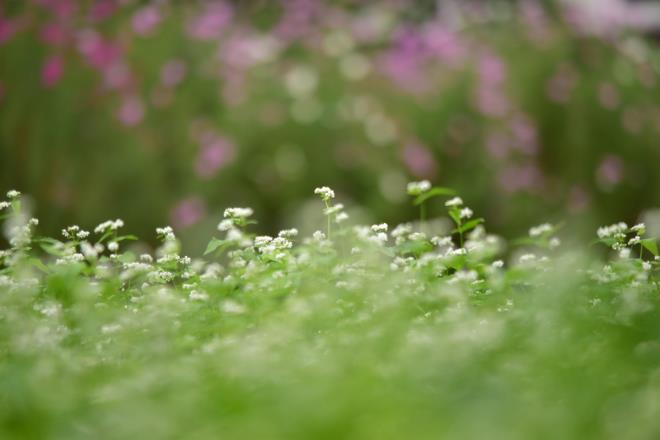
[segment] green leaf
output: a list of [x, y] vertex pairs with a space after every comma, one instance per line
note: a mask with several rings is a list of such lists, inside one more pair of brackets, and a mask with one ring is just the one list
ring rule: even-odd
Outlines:
[[450, 188], [440, 187], [433, 187], [428, 191], [420, 195], [415, 198], [413, 204], [415, 205], [419, 205], [429, 199], [440, 196], [452, 196], [456, 194], [456, 192]]
[[644, 239], [640, 241], [641, 245], [655, 256], [659, 256], [658, 250], [657, 243], [656, 239], [652, 238], [647, 238], [649, 239]]
[[469, 231], [474, 228], [478, 225], [484, 222], [484, 218], [477, 218], [469, 221], [461, 225], [456, 229], [452, 232], [463, 233]]
[[32, 258], [29, 260], [32, 265], [45, 273], [50, 273], [50, 270], [40, 259], [36, 258]]
[[116, 240], [113, 240], [117, 242], [126, 241], [137, 241], [138, 239], [139, 238], [134, 235], [126, 235], [118, 237]]
[[214, 252], [223, 246], [226, 245], [226, 241], [213, 238], [208, 244], [206, 249], [203, 255], [207, 255]]
[[429, 251], [433, 250], [433, 245], [427, 241], [421, 240], [416, 241], [411, 241], [405, 242], [398, 246], [398, 251], [403, 254], [412, 254], [418, 256]]
[[448, 213], [457, 226], [457, 227], [461, 227], [462, 221], [460, 217], [460, 210], [455, 207], [452, 207], [449, 211]]

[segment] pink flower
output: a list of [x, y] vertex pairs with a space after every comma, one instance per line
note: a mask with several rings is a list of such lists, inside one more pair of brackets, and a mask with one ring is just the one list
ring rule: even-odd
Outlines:
[[44, 63], [41, 70], [41, 82], [44, 87], [49, 88], [55, 85], [60, 79], [63, 73], [63, 63], [62, 59], [58, 56], [50, 56]]
[[135, 96], [131, 96], [123, 99], [118, 111], [117, 117], [122, 124], [128, 127], [134, 126], [140, 123], [144, 116], [144, 106], [141, 99]]
[[601, 189], [608, 190], [623, 180], [623, 163], [619, 157], [610, 154], [604, 157], [600, 163], [596, 171], [596, 179]]
[[405, 145], [402, 154], [403, 161], [411, 173], [418, 178], [431, 178], [435, 176], [437, 169], [437, 165], [433, 156], [427, 147], [416, 141], [411, 141]]
[[171, 210], [170, 215], [171, 222], [175, 228], [185, 228], [193, 225], [199, 222], [206, 214], [206, 206], [203, 200], [196, 196], [192, 196], [178, 202]]
[[161, 15], [159, 10], [157, 7], [150, 5], [140, 9], [132, 16], [132, 26], [134, 31], [138, 34], [144, 36], [150, 34], [161, 21]]
[[5, 18], [0, 14], [0, 44], [10, 40], [16, 32], [17, 28], [16, 24], [12, 21]]
[[187, 32], [190, 37], [202, 40], [207, 40], [219, 38], [223, 29], [231, 20], [233, 16], [233, 8], [228, 4], [221, 1], [207, 2], [206, 7], [195, 17], [187, 24]]
[[220, 169], [228, 164], [233, 160], [235, 147], [232, 141], [228, 138], [214, 135], [207, 135], [202, 141], [202, 145], [195, 166], [195, 170], [198, 176], [205, 179], [211, 179]]
[[114, 13], [117, 8], [116, 0], [97, 0], [92, 7], [90, 11], [90, 20], [97, 22], [102, 21], [110, 17]]
[[54, 46], [63, 46], [66, 42], [68, 37], [67, 32], [60, 24], [56, 23], [49, 23], [42, 27], [40, 33], [40, 39], [45, 43]]
[[119, 44], [109, 41], [105, 41], [95, 31], [87, 30], [79, 33], [78, 38], [78, 48], [91, 66], [98, 69], [102, 70], [107, 68], [117, 61], [121, 55], [122, 51]]
[[185, 77], [187, 69], [185, 62], [178, 59], [174, 59], [167, 62], [163, 67], [161, 71], [161, 84], [166, 87], [174, 87], [180, 83]]

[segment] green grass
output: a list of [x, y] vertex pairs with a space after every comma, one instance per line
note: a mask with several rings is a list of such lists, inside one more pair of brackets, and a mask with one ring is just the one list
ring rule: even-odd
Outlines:
[[[107, 223], [88, 236], [79, 228], [66, 228], [64, 240], [40, 238], [20, 207], [20, 196], [13, 197], [4, 211], [11, 247], [0, 254], [0, 438], [192, 438], [319, 438], [323, 439], [444, 438], [572, 438], [651, 439], [660, 436], [660, 342], [659, 295], [655, 241], [644, 238], [644, 228], [618, 225], [599, 231], [599, 240], [616, 250], [608, 261], [599, 261], [585, 249], [563, 249], [557, 241], [558, 228], [547, 224], [534, 229], [515, 246], [488, 234], [454, 198], [447, 208], [457, 228], [433, 236], [431, 223], [406, 225], [391, 230], [385, 225], [349, 227], [331, 193], [320, 191], [330, 225], [332, 242], [321, 231], [303, 240], [290, 229], [277, 238], [255, 237], [249, 233], [251, 210], [227, 210], [220, 237], [210, 241], [205, 260], [179, 256], [179, 242], [168, 227], [157, 231], [163, 245], [151, 256], [137, 255], [131, 237], [120, 233], [121, 222]], [[423, 187], [440, 197], [448, 194]]]

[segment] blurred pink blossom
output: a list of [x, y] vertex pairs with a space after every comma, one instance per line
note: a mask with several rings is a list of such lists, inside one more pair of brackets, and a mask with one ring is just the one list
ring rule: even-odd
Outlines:
[[95, 68], [103, 70], [107, 68], [120, 58], [122, 51], [118, 43], [110, 41], [105, 41], [97, 32], [90, 30], [84, 30], [77, 35], [78, 41], [78, 48], [89, 64]]
[[538, 136], [536, 127], [533, 121], [528, 116], [520, 114], [516, 116], [511, 123], [511, 129], [515, 139], [517, 149], [528, 155], [533, 155], [537, 153], [538, 149]]
[[103, 21], [111, 16], [116, 10], [118, 6], [118, 0], [96, 0], [90, 10], [90, 19], [95, 22]]
[[166, 87], [174, 87], [180, 83], [185, 77], [187, 69], [185, 62], [179, 59], [172, 59], [166, 63], [163, 67], [161, 71], [161, 84]]
[[138, 124], [142, 121], [145, 112], [143, 102], [139, 97], [134, 96], [124, 97], [121, 103], [117, 115], [120, 122], [124, 125], [128, 127], [134, 126]]
[[501, 171], [499, 178], [499, 185], [505, 192], [512, 193], [524, 190], [531, 190], [538, 189], [543, 181], [543, 177], [539, 168], [534, 164], [527, 164], [523, 165], [510, 165]]
[[431, 178], [435, 176], [437, 169], [437, 165], [435, 160], [428, 148], [419, 142], [415, 141], [410, 141], [404, 147], [402, 153], [403, 161], [411, 173], [418, 178]]
[[210, 179], [223, 167], [230, 163], [234, 159], [235, 148], [234, 143], [228, 138], [211, 134], [204, 134], [201, 140], [202, 145], [196, 162], [195, 169], [198, 176], [205, 179]]
[[0, 12], [0, 44], [10, 40], [17, 31], [17, 26], [15, 22], [6, 18], [2, 16], [1, 11]]
[[199, 222], [206, 214], [206, 206], [203, 200], [196, 196], [192, 196], [178, 202], [172, 209], [170, 213], [171, 224], [176, 228], [185, 228], [193, 225]]
[[47, 44], [54, 46], [61, 46], [66, 43], [68, 38], [68, 34], [64, 27], [61, 24], [53, 22], [45, 25], [41, 28], [39, 36], [42, 41]]
[[52, 56], [47, 58], [42, 66], [41, 73], [41, 82], [44, 87], [49, 88], [55, 85], [60, 79], [63, 73], [63, 63], [62, 59], [58, 56]]
[[39, 5], [48, 10], [59, 19], [66, 19], [72, 17], [76, 11], [77, 7], [76, 0], [33, 0], [35, 4]]
[[604, 157], [601, 161], [596, 171], [596, 179], [601, 189], [608, 190], [613, 186], [621, 182], [622, 181], [624, 172], [623, 163], [619, 157], [610, 154]]
[[161, 21], [161, 15], [159, 10], [155, 5], [150, 5], [142, 8], [135, 12], [132, 18], [132, 27], [135, 32], [140, 35], [145, 36], [151, 33]]
[[189, 36], [196, 39], [207, 40], [219, 38], [223, 30], [230, 22], [233, 16], [233, 9], [227, 2], [215, 0], [207, 2], [205, 7], [198, 15], [188, 22], [186, 29]]

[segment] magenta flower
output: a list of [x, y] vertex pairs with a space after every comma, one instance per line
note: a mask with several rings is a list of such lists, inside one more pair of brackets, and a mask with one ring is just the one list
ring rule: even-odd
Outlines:
[[235, 151], [234, 143], [229, 139], [225, 137], [213, 135], [205, 135], [202, 140], [202, 144], [195, 166], [195, 170], [198, 176], [204, 179], [210, 179], [222, 168], [228, 164], [233, 160]]
[[58, 56], [51, 56], [45, 60], [41, 70], [41, 82], [44, 87], [49, 88], [55, 85], [60, 79], [63, 73], [63, 63], [62, 59]]
[[156, 6], [150, 5], [137, 10], [132, 18], [132, 26], [134, 31], [138, 34], [144, 36], [149, 35], [161, 21], [161, 15], [159, 10]]
[[231, 6], [223, 1], [217, 1], [208, 2], [203, 10], [187, 24], [187, 32], [190, 37], [201, 40], [209, 40], [219, 38], [223, 30], [230, 22], [233, 16], [233, 10]]
[[144, 106], [141, 99], [135, 96], [130, 96], [123, 99], [122, 103], [120, 105], [117, 116], [120, 122], [127, 127], [135, 126], [141, 122], [145, 114]]
[[192, 196], [178, 202], [172, 209], [170, 213], [171, 224], [176, 228], [184, 228], [189, 227], [199, 222], [206, 214], [206, 206], [203, 200], [196, 196]]
[[416, 141], [411, 141], [404, 146], [402, 153], [402, 157], [405, 164], [411, 173], [418, 178], [431, 178], [435, 176], [437, 169], [437, 165], [433, 156], [427, 147]]
[[67, 42], [68, 38], [68, 34], [64, 27], [58, 23], [53, 22], [45, 25], [41, 28], [39, 36], [41, 40], [46, 44], [53, 46], [62, 46]]

